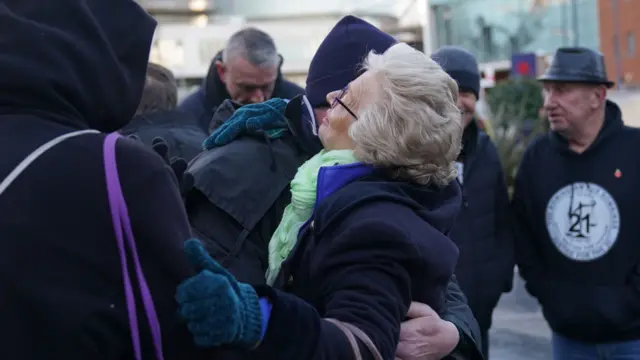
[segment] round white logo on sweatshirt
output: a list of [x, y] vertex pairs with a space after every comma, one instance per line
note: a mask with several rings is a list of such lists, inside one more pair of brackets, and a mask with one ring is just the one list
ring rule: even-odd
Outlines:
[[589, 261], [597, 259], [603, 256], [612, 248], [616, 241], [620, 230], [620, 216], [617, 204], [611, 195], [602, 187], [593, 183], [580, 182], [567, 185], [554, 194], [547, 204], [546, 213], [546, 224], [551, 240], [560, 252], [567, 257], [576, 261]]

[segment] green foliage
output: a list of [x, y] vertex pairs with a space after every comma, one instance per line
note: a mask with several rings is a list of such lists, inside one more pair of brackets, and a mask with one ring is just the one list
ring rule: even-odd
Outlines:
[[548, 122], [539, 115], [543, 104], [542, 87], [537, 81], [529, 79], [509, 80], [499, 83], [496, 87], [487, 92], [486, 101], [492, 114], [491, 121], [495, 133], [493, 140], [496, 144], [505, 173], [509, 189], [512, 190], [518, 166], [526, 149], [536, 136], [547, 131], [548, 127]]
[[520, 117], [524, 119], [537, 119], [539, 111], [543, 104], [542, 87], [540, 83], [534, 79], [520, 79], [516, 80], [508, 80], [500, 82], [493, 89], [488, 89], [486, 100], [492, 112], [495, 114], [499, 111], [502, 111], [504, 116], [511, 117]]

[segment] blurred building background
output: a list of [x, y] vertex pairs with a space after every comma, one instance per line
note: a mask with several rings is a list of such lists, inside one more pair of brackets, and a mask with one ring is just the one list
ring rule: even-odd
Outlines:
[[284, 60], [282, 71], [288, 79], [304, 85], [310, 61], [321, 41], [335, 23], [346, 14], [353, 14], [364, 18], [379, 27], [397, 34], [399, 39], [422, 49], [422, 36], [427, 18], [427, 2], [423, 0], [326, 0], [322, 1], [246, 0], [138, 0], [159, 22], [151, 52], [151, 59], [172, 69], [180, 81], [183, 92], [199, 85], [206, 74], [212, 58], [223, 48], [229, 36], [236, 31], [247, 26], [254, 26], [268, 33], [273, 37]]
[[[200, 85], [206, 74], [212, 58], [222, 49], [231, 34], [247, 26], [256, 26], [271, 35], [284, 59], [282, 70], [286, 78], [304, 86], [310, 61], [321, 41], [335, 23], [343, 16], [349, 14], [359, 16], [419, 49], [430, 52], [444, 45], [460, 45], [471, 51], [479, 59], [483, 78], [482, 87], [489, 87], [521, 70], [532, 76], [542, 73], [548, 64], [552, 53], [560, 46], [582, 46], [602, 51], [606, 57], [608, 73], [628, 92], [640, 87], [640, 60], [636, 48], [636, 33], [640, 32], [640, 0], [325, 0], [321, 1], [303, 0], [292, 1], [278, 0], [138, 0], [159, 22], [151, 52], [151, 60], [172, 68], [180, 82], [181, 95]], [[629, 106], [640, 102], [640, 98], [625, 93], [622, 97]], [[528, 59], [526, 63], [514, 63], [515, 59]]]
[[621, 106], [625, 124], [640, 127], [640, 54], [637, 48], [636, 39], [640, 34], [640, 0], [598, 0], [600, 51], [604, 54], [609, 77], [617, 83], [617, 90], [610, 92], [609, 97]]
[[[430, 0], [430, 6], [432, 11], [434, 44], [436, 48], [445, 45], [460, 45], [471, 51], [478, 59], [485, 76], [485, 83], [491, 87], [493, 80], [499, 80], [508, 76], [512, 67], [511, 59], [512, 55], [525, 53], [534, 54], [544, 60], [559, 47], [578, 45], [599, 50], [599, 33], [597, 0]], [[546, 64], [542, 62], [534, 72], [539, 74], [543, 72]]]
[[636, 37], [640, 35], [640, 1], [625, 0], [621, 1], [603, 0], [598, 0], [601, 46], [601, 50], [605, 56], [606, 60], [606, 65], [611, 77], [617, 82], [624, 85], [629, 88], [640, 88], [640, 58], [636, 44]]

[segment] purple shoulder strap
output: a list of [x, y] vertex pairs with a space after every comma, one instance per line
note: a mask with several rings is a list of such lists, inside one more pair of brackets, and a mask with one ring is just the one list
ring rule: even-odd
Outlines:
[[104, 144], [104, 162], [108, 196], [115, 234], [121, 263], [128, 316], [130, 325], [131, 336], [136, 360], [142, 360], [142, 354], [135, 297], [128, 267], [126, 247], [128, 249], [133, 262], [143, 304], [150, 329], [157, 359], [163, 360], [161, 332], [151, 293], [147, 284], [139, 259], [126, 203], [123, 195], [118, 173], [115, 149], [116, 142], [120, 135], [116, 133], [111, 133], [106, 138]]

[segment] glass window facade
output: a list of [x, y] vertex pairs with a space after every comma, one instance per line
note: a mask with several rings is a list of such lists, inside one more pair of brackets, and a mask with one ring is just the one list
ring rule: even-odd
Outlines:
[[460, 45], [471, 51], [480, 62], [508, 60], [513, 53], [530, 52], [549, 54], [554, 52], [559, 47], [577, 45], [599, 50], [599, 37], [597, 0], [435, 0], [431, 0], [435, 47], [447, 45]]

